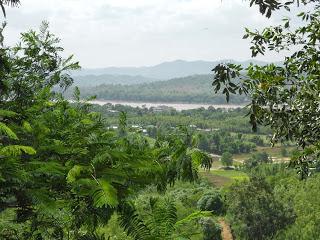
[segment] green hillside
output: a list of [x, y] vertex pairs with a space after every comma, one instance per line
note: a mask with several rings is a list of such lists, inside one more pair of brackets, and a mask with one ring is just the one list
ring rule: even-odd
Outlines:
[[[197, 103], [213, 103], [220, 104], [225, 103], [225, 97], [220, 94], [214, 94], [211, 87], [212, 79], [212, 75], [195, 75], [191, 76], [173, 79], [166, 81], [159, 81], [151, 83], [147, 83], [131, 85], [120, 85], [106, 84], [90, 88], [81, 88], [82, 96], [96, 95], [98, 99], [111, 100], [139, 101], [154, 102], [174, 102]], [[231, 103], [242, 103], [249, 100], [241, 96], [231, 97]]]

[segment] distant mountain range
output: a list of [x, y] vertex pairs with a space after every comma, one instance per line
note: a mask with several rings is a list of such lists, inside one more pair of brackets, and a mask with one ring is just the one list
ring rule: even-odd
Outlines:
[[84, 69], [73, 72], [75, 83], [74, 85], [83, 86], [96, 86], [102, 84], [115, 84], [130, 85], [140, 83], [147, 83], [175, 78], [185, 77], [198, 74], [210, 74], [213, 67], [222, 62], [230, 62], [243, 65], [244, 66], [248, 66], [250, 62], [262, 65], [267, 64], [266, 62], [251, 60], [241, 62], [233, 60], [207, 61], [191, 61], [178, 60], [170, 62], [165, 62], [154, 66], [134, 67], [114, 67], [91, 69]]

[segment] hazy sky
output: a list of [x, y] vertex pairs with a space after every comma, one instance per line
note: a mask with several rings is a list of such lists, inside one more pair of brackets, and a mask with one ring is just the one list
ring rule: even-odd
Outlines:
[[[12, 44], [17, 42], [19, 38], [19, 33], [32, 28], [38, 28], [42, 20], [49, 20], [51, 30], [60, 38], [67, 54], [73, 53], [83, 67], [132, 66], [153, 65], [161, 62], [179, 59], [188, 60], [208, 60], [229, 59], [244, 60], [250, 58], [249, 44], [247, 40], [242, 40], [244, 27], [261, 29], [262, 27], [276, 23], [282, 18], [281, 14], [271, 19], [267, 19], [259, 14], [256, 8], [249, 8], [248, 1], [238, 0], [92, 0], [23, 0], [20, 8], [6, 10], [8, 25], [5, 34], [7, 44]], [[279, 55], [264, 57], [264, 60], [280, 60]]]

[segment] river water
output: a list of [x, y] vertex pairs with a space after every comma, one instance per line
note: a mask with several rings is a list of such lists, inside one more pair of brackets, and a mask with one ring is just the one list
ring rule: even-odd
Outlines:
[[90, 102], [93, 104], [104, 105], [109, 103], [113, 105], [119, 104], [134, 107], [147, 108], [164, 106], [171, 107], [177, 110], [177, 111], [195, 109], [202, 108], [202, 107], [206, 109], [211, 106], [215, 108], [233, 109], [237, 108], [241, 108], [245, 106], [245, 105], [224, 104], [221, 105], [211, 104], [181, 103], [168, 103], [160, 102], [156, 103], [144, 102], [133, 102], [125, 101], [105, 100], [95, 100]]

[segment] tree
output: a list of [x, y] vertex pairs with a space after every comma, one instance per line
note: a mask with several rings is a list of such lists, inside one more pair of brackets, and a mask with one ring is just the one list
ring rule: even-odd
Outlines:
[[262, 178], [252, 177], [249, 181], [233, 184], [230, 188], [227, 195], [227, 205], [228, 203], [227, 215], [233, 231], [235, 233], [237, 238], [242, 239], [254, 240], [271, 239], [276, 235], [278, 231], [293, 223], [296, 218], [292, 209], [286, 206], [281, 202], [277, 200], [270, 185]]
[[214, 214], [218, 215], [224, 213], [224, 202], [220, 192], [216, 191], [215, 191], [204, 194], [199, 200], [198, 199], [197, 206], [198, 208], [203, 211], [213, 211]]
[[232, 154], [229, 152], [224, 152], [221, 157], [221, 163], [225, 166], [227, 167], [232, 166], [233, 162]]
[[[298, 167], [301, 177], [309, 176], [309, 167], [314, 165], [319, 159], [319, 142], [320, 138], [319, 121], [320, 117], [319, 104], [319, 76], [320, 72], [319, 49], [320, 38], [319, 34], [320, 22], [320, 4], [317, 0], [290, 1], [283, 3], [276, 0], [269, 1], [251, 0], [250, 5], [258, 4], [261, 12], [270, 18], [273, 11], [280, 9], [286, 9], [290, 13], [290, 6], [296, 2], [311, 6], [309, 11], [300, 13], [296, 16], [283, 19], [283, 24], [266, 28], [260, 32], [247, 29], [244, 38], [251, 38], [251, 50], [253, 58], [268, 51], [277, 53], [285, 50], [289, 50], [294, 53], [285, 57], [281, 65], [269, 64], [262, 66], [252, 64], [246, 68], [233, 64], [218, 64], [213, 70], [215, 75], [213, 85], [216, 92], [223, 88], [222, 92], [226, 95], [227, 102], [231, 94], [244, 94], [252, 98], [249, 107], [250, 122], [254, 131], [257, 130], [258, 125], [270, 126], [273, 131], [272, 143], [287, 140], [293, 140], [303, 150], [298, 158], [291, 165]], [[292, 21], [298, 21], [302, 23], [295, 27]]]
[[220, 240], [222, 239], [221, 235], [222, 227], [215, 221], [212, 218], [206, 217], [199, 219], [199, 222], [202, 226], [204, 235], [203, 238], [203, 240]]
[[258, 136], [254, 136], [250, 139], [249, 140], [249, 141], [254, 143], [258, 146], [264, 146], [264, 141], [262, 137]]
[[257, 152], [259, 153], [252, 154], [248, 160], [247, 158], [244, 162], [244, 167], [249, 170], [253, 169], [253, 168], [257, 167], [262, 164], [272, 163], [272, 161], [268, 154], [265, 152]]

